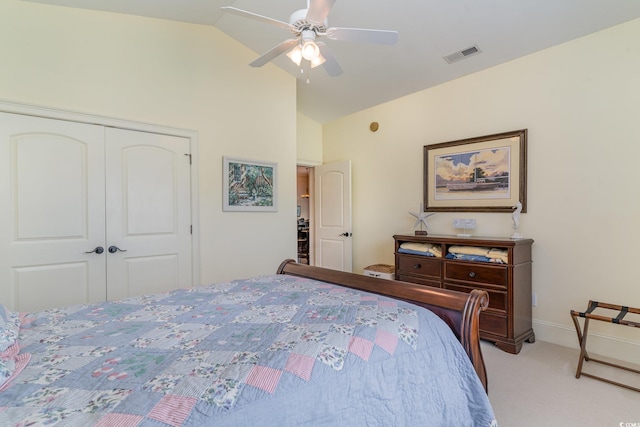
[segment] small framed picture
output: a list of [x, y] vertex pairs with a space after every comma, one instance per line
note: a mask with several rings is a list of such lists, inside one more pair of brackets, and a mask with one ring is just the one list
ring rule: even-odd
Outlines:
[[277, 211], [277, 163], [237, 159], [224, 156], [223, 161], [223, 211]]

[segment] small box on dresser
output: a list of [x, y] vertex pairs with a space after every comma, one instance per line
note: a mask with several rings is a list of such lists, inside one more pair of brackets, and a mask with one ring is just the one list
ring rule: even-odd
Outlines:
[[[458, 291], [468, 292], [475, 288], [487, 291], [489, 295], [489, 308], [480, 315], [480, 338], [493, 342], [504, 351], [516, 354], [520, 352], [523, 341], [534, 342], [535, 336], [532, 327], [531, 289], [532, 283], [532, 239], [507, 239], [483, 237], [467, 237], [428, 235], [424, 236], [404, 235], [395, 235], [395, 276], [397, 280]], [[506, 254], [506, 258], [500, 263], [445, 258], [452, 246], [461, 246], [471, 248], [487, 248], [494, 249]], [[433, 247], [434, 256], [417, 252], [407, 253], [398, 252], [403, 243], [418, 243]]]

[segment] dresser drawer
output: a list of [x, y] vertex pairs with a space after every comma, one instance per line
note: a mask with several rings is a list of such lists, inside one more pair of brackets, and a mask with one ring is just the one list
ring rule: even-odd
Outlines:
[[508, 281], [507, 267], [497, 266], [492, 266], [446, 262], [444, 268], [444, 280], [454, 280], [478, 283], [484, 283], [503, 286], [506, 288]]
[[440, 288], [440, 281], [436, 280], [429, 280], [428, 278], [420, 276], [414, 276], [402, 274], [400, 273], [397, 280], [416, 284]]
[[482, 332], [486, 332], [500, 336], [505, 337], [507, 336], [507, 325], [508, 319], [504, 316], [482, 312], [480, 316], [480, 325], [481, 339], [482, 337]]
[[[507, 308], [507, 295], [506, 291], [501, 291], [489, 289], [483, 287], [482, 289], [488, 293], [489, 297], [489, 308], [503, 312], [506, 312]], [[445, 283], [444, 286], [447, 289], [468, 293], [469, 293], [474, 289], [478, 289], [477, 287], [460, 285], [456, 284], [449, 283]]]
[[413, 275], [423, 275], [436, 277], [438, 281], [441, 276], [441, 269], [442, 263], [440, 259], [431, 259], [428, 257], [422, 256], [398, 255], [397, 266], [399, 274], [405, 273]]

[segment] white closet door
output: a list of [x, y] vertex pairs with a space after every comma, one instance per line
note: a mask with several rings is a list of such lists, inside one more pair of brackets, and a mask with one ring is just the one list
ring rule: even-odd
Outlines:
[[105, 300], [106, 293], [105, 268], [106, 249], [103, 253], [92, 252], [95, 248], [104, 246], [105, 232], [104, 127], [5, 113], [0, 113], [0, 302], [15, 311], [32, 311], [51, 307]]
[[107, 298], [111, 300], [131, 296], [168, 291], [181, 287], [186, 288], [192, 285], [189, 139], [185, 138], [112, 128], [106, 128], [107, 247]]

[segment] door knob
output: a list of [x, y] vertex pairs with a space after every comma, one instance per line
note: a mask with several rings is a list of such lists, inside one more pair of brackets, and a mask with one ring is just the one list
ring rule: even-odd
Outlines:
[[125, 250], [121, 249], [116, 246], [111, 246], [108, 248], [108, 252], [112, 254], [118, 252], [118, 251], [122, 252], [126, 252], [128, 250]]
[[88, 254], [92, 253], [101, 254], [104, 252], [104, 248], [100, 246], [97, 246], [94, 250], [90, 251], [86, 251], [84, 252]]

